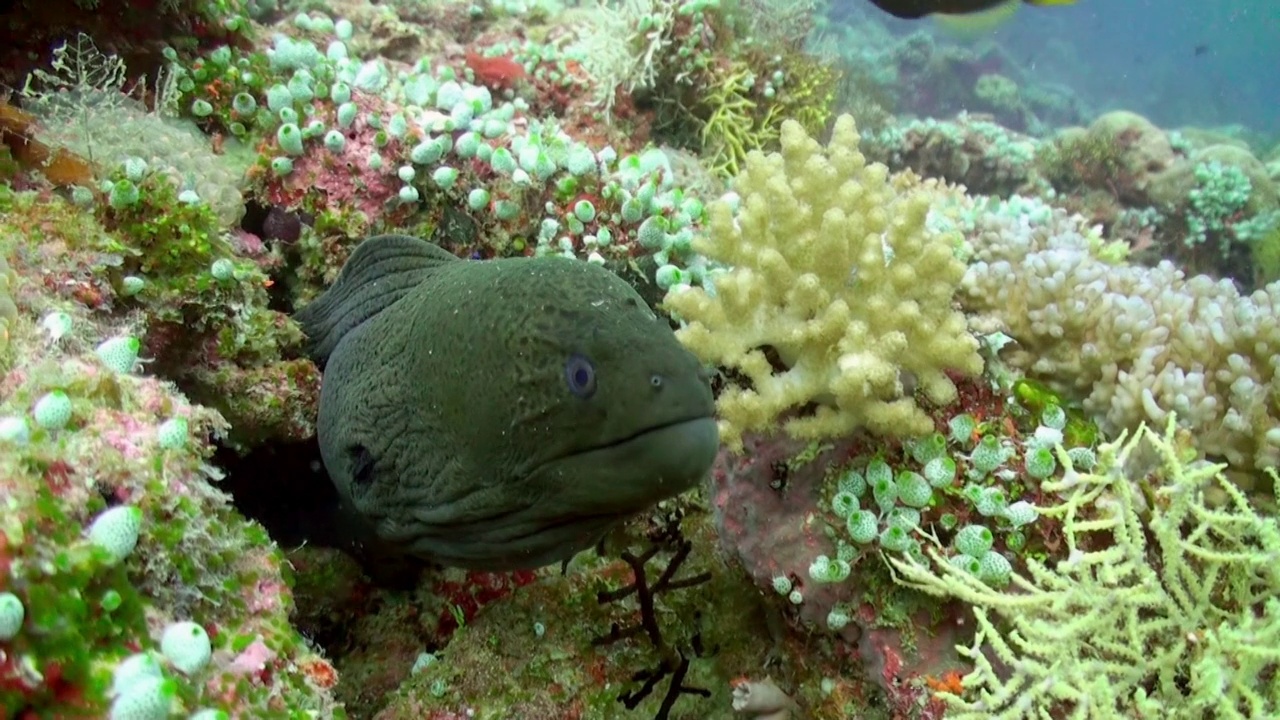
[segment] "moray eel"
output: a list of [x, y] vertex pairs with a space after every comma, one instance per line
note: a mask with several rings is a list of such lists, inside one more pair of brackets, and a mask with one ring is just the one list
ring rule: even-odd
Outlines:
[[559, 257], [465, 261], [422, 239], [384, 234], [359, 243], [332, 287], [295, 315], [308, 339], [307, 352], [323, 370], [317, 429], [323, 464], [347, 512], [355, 514], [365, 546], [377, 545], [378, 552], [459, 567], [488, 570], [527, 569], [562, 561], [596, 544], [615, 523], [694, 486], [706, 476], [720, 446], [708, 373], [631, 287], [603, 267]]

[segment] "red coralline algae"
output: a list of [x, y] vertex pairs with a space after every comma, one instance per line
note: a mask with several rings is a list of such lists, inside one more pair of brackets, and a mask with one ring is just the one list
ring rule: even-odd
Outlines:
[[[826, 536], [823, 522], [815, 522], [814, 512], [817, 507], [825, 468], [843, 455], [844, 446], [824, 452], [801, 470], [790, 472], [782, 487], [770, 487], [776, 479], [772, 469], [801, 453], [806, 445], [797, 441], [754, 438], [747, 441], [746, 451], [741, 457], [724, 450], [716, 464], [713, 499], [721, 542], [740, 561], [761, 588], [771, 588], [774, 577], [785, 576], [803, 593], [804, 603], [797, 609], [802, 622], [824, 627], [827, 615], [836, 604], [853, 602], [858, 589], [853, 582], [819, 584], [809, 580], [807, 568], [818, 554], [835, 555], [835, 544]], [[845, 631], [847, 641], [856, 642], [857, 630], [851, 625]]]
[[109, 446], [119, 452], [124, 460], [132, 462], [140, 461], [153, 454], [157, 448], [154, 443], [155, 427], [143, 425], [135, 418], [125, 413], [104, 409], [96, 409], [92, 424], [105, 428], [102, 434], [102, 440]]
[[[317, 191], [321, 207], [352, 209], [371, 219], [393, 213], [396, 206], [389, 202], [395, 199], [404, 183], [396, 176], [395, 158], [407, 157], [409, 148], [417, 141], [412, 132], [403, 140], [388, 138], [386, 146], [380, 147], [374, 142], [381, 130], [370, 125], [368, 118], [392, 116], [399, 110], [376, 97], [354, 90], [351, 101], [359, 108], [356, 119], [349, 128], [342, 130], [345, 140], [344, 148], [335, 153], [319, 142], [307, 143], [304, 155], [293, 159], [293, 171], [282, 177], [272, 177], [266, 184], [267, 199], [274, 205], [296, 208], [305, 206], [304, 198]], [[379, 169], [369, 168], [368, 158], [376, 152], [388, 161]], [[325, 118], [331, 126], [336, 126], [336, 118]]]
[[538, 577], [534, 571], [519, 571], [504, 573], [445, 569], [434, 585], [432, 595], [442, 601], [443, 606], [439, 610], [436, 630], [440, 639], [446, 638], [459, 627], [459, 621], [470, 622], [483, 607], [505, 597], [518, 588], [531, 584]]
[[527, 78], [527, 73], [522, 65], [514, 60], [508, 55], [493, 57], [483, 56], [470, 50], [465, 53], [465, 64], [472, 70], [476, 83], [497, 90], [513, 89], [519, 82]]
[[[786, 578], [804, 599], [789, 609], [795, 624], [806, 634], [817, 628], [830, 635], [838, 652], [857, 658], [899, 708], [920, 707], [915, 715], [902, 710], [898, 717], [928, 718], [922, 677], [958, 667], [953, 647], [959, 641], [961, 628], [947, 611], [940, 616], [903, 606], [893, 612], [910, 612], [908, 627], [929, 629], [908, 636], [900, 629], [885, 626], [885, 602], [895, 602], [890, 592], [877, 590], [872, 563], [881, 562], [874, 554], [856, 561], [852, 577], [841, 583], [819, 583], [810, 579], [808, 567], [818, 555], [836, 556], [836, 548], [827, 527], [832, 520], [820, 507], [829, 470], [866, 451], [866, 439], [858, 436], [826, 444], [815, 451], [806, 443], [785, 438], [747, 436], [743, 455], [723, 451], [713, 471], [713, 497], [720, 542], [766, 593], [772, 593], [774, 578]], [[827, 615], [839, 605], [853, 610], [853, 621], [835, 631], [828, 628]], [[876, 602], [863, 602], [868, 593], [874, 594]]]

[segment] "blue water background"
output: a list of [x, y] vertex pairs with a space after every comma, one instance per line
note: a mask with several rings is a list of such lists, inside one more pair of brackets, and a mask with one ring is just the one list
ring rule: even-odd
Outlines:
[[[1128, 109], [1144, 115], [1162, 127], [1240, 125], [1272, 137], [1280, 136], [1280, 0], [1080, 0], [1073, 6], [1039, 8], [1027, 6], [988, 36], [1009, 51], [1028, 76], [1019, 82], [1038, 80], [1062, 83], [1076, 90], [1090, 107], [1098, 111]], [[948, 36], [929, 21], [901, 21], [872, 9], [896, 34], [912, 32], [926, 22], [943, 42], [964, 42]]]

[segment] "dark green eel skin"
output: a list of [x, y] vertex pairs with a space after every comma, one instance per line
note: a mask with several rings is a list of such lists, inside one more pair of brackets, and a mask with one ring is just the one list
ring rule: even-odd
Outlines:
[[488, 570], [526, 569], [563, 561], [596, 544], [612, 525], [703, 480], [720, 446], [708, 373], [631, 287], [609, 271], [587, 262], [562, 258], [518, 258], [483, 261], [462, 260], [422, 239], [384, 234], [364, 240], [353, 253], [333, 286], [295, 316], [309, 339], [309, 353], [323, 371], [317, 431], [324, 465], [342, 500], [361, 528], [361, 542], [382, 552], [454, 566]]

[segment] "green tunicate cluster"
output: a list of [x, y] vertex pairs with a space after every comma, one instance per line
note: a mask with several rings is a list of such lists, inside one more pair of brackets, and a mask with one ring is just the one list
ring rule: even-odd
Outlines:
[[[469, 74], [423, 60], [397, 74], [381, 59], [362, 60], [350, 54], [342, 28], [351, 25], [311, 11], [293, 18], [302, 37], [277, 36], [266, 52], [250, 53], [220, 47], [178, 71], [177, 80], [186, 108], [204, 100], [213, 108], [200, 119], [225, 125], [234, 137], [248, 133], [274, 136], [274, 147], [257, 160], [267, 177], [289, 177], [300, 159], [316, 152], [342, 156], [361, 146], [359, 158], [343, 158], [351, 165], [377, 174], [396, 173], [406, 165], [415, 171], [407, 177], [401, 174], [390, 206], [443, 205], [467, 208], [494, 254], [566, 255], [594, 262], [630, 265], [637, 243], [653, 261], [640, 269], [663, 289], [704, 282], [711, 271], [691, 250], [695, 230], [705, 217], [703, 203], [675, 185], [670, 159], [658, 148], [622, 157], [611, 147], [595, 148], [570, 137], [554, 119], [516, 122], [530, 110], [527, 102], [511, 90], [496, 91], [468, 82]], [[533, 79], [568, 86], [578, 81], [565, 50], [529, 41], [485, 48], [483, 54], [514, 58]], [[384, 115], [367, 111], [359, 95], [375, 95], [401, 111]], [[375, 152], [352, 139], [370, 132]], [[331, 38], [316, 45], [316, 34]]]
[[[831, 504], [832, 510], [844, 519], [848, 539], [856, 546], [876, 544], [886, 551], [923, 555], [919, 541], [913, 533], [922, 521], [922, 510], [933, 502], [934, 488], [923, 474], [909, 469], [901, 469], [897, 474], [883, 457], [874, 457], [860, 470], [849, 468], [839, 477]], [[932, 452], [933, 441], [927, 440], [915, 449], [923, 458]], [[938, 458], [926, 457], [927, 462]]]
[[1008, 558], [993, 549], [994, 537], [990, 529], [982, 525], [968, 525], [957, 531], [953, 539], [953, 547], [956, 553], [948, 558], [951, 565], [967, 572], [995, 586], [1007, 585], [1012, 574], [1012, 566]]
[[[1198, 245], [1208, 242], [1210, 235], [1217, 235], [1226, 231], [1229, 221], [1247, 206], [1252, 190], [1252, 183], [1246, 174], [1237, 167], [1214, 161], [1198, 164], [1194, 170], [1196, 185], [1189, 193], [1190, 210], [1187, 217], [1188, 234], [1186, 240], [1187, 245]], [[1230, 245], [1224, 245], [1221, 250], [1226, 251]]]
[[1013, 438], [1002, 434], [1003, 422], [982, 422], [967, 413], [950, 417], [945, 430], [905, 442], [901, 458], [878, 456], [854, 462], [836, 475], [827, 504], [833, 514], [845, 522], [835, 533], [841, 552], [838, 558], [819, 556], [810, 567], [810, 576], [817, 582], [838, 582], [846, 577], [845, 569], [862, 549], [873, 548], [889, 553], [923, 558], [922, 542], [951, 537], [947, 550], [953, 564], [996, 586], [1009, 582], [1013, 559], [1027, 548], [1027, 532], [1040, 518], [1036, 505], [1022, 495], [1062, 470], [1056, 448], [1064, 445], [1074, 467], [1087, 469], [1097, 461], [1090, 447], [1073, 444], [1064, 432], [1072, 422], [1067, 411], [1051, 399], [1037, 404], [1035, 413], [1020, 405], [1009, 406], [1014, 417], [1021, 418], [1028, 431]]
[[839, 557], [832, 559], [825, 555], [819, 555], [809, 567], [809, 576], [818, 582], [840, 582], [847, 578], [851, 571], [851, 565], [847, 559]]
[[[332, 118], [321, 114], [321, 101], [332, 99], [340, 105], [350, 100], [350, 85], [356, 73], [341, 41], [335, 41], [325, 53], [309, 41], [278, 35], [267, 52], [247, 52], [222, 46], [187, 65], [174, 62], [172, 69], [177, 87], [190, 114], [204, 121], [217, 123], [232, 137], [247, 140], [257, 132], [275, 130], [284, 155], [302, 155], [301, 140], [324, 140], [331, 147], [339, 142], [328, 135], [335, 127], [348, 127], [355, 118], [355, 107], [346, 108]], [[272, 169], [279, 174], [288, 174], [277, 162]], [[292, 126], [289, 131], [279, 133], [280, 126]], [[176, 60], [176, 54], [168, 50], [167, 54]]]
[[[652, 255], [659, 286], [702, 283], [708, 271], [703, 261], [691, 251], [694, 230], [704, 219], [704, 203], [673, 184], [673, 172], [665, 153], [656, 149], [620, 158], [610, 146], [597, 151], [571, 138], [553, 121], [529, 121], [527, 130], [516, 131], [511, 122], [517, 103], [508, 103], [471, 119], [467, 129], [449, 144], [447, 133], [421, 142], [410, 153], [413, 163], [428, 166], [449, 162], [451, 153], [463, 161], [477, 159], [486, 164], [500, 180], [465, 189], [467, 205], [474, 211], [489, 210], [497, 221], [507, 223], [521, 219], [534, 196], [544, 205], [532, 244], [535, 256], [562, 255], [602, 263], [615, 250], [629, 256], [626, 240], [632, 238]], [[473, 87], [448, 80], [435, 91], [465, 105]], [[462, 186], [463, 178], [448, 171], [437, 185], [449, 189]], [[496, 132], [487, 129], [494, 121], [501, 125]], [[447, 125], [427, 131], [447, 130]]]

